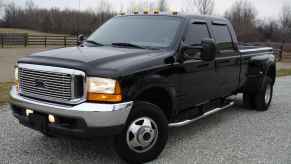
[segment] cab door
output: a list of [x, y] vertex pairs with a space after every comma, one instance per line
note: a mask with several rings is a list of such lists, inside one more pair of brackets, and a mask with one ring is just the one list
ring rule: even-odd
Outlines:
[[215, 63], [218, 77], [217, 82], [219, 85], [219, 89], [220, 97], [223, 97], [231, 95], [239, 86], [240, 63], [240, 54], [236, 48], [235, 48], [230, 30], [227, 24], [223, 22], [212, 22], [212, 26], [213, 35], [217, 45], [217, 51]]
[[[217, 91], [218, 87], [217, 80], [217, 74], [215, 70], [215, 61], [203, 61], [199, 58], [201, 53], [197, 52], [197, 54], [193, 53], [194, 55], [192, 59], [189, 59], [179, 66], [182, 67], [181, 78], [181, 86], [183, 95], [181, 95], [183, 98], [181, 105], [184, 109], [193, 107], [197, 105], [205, 102], [209, 100], [217, 97]], [[207, 23], [202, 21], [192, 21], [189, 26], [185, 38], [184, 43], [188, 45], [197, 46], [201, 45], [203, 39], [207, 39], [211, 38], [211, 37]], [[180, 55], [185, 55], [184, 53]]]

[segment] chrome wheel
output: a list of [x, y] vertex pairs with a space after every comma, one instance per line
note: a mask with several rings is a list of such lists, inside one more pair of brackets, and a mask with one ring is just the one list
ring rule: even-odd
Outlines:
[[268, 84], [266, 89], [265, 96], [265, 103], [268, 104], [271, 98], [272, 91], [271, 90], [271, 84]]
[[157, 140], [158, 136], [158, 128], [156, 122], [154, 121], [150, 118], [146, 117], [142, 117], [135, 120], [131, 123], [127, 131], [126, 137], [129, 148], [135, 152], [140, 153], [146, 152], [154, 146]]

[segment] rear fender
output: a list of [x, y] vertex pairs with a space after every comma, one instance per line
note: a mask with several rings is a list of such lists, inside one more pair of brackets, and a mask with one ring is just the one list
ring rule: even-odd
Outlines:
[[244, 92], [250, 93], [254, 93], [258, 91], [261, 87], [261, 85], [263, 81], [265, 76], [267, 76], [269, 71], [275, 67], [276, 68], [275, 58], [274, 55], [268, 54], [263, 54], [265, 55], [255, 56], [251, 57], [248, 63], [247, 72], [246, 79], [247, 77], [245, 84], [243, 88]]

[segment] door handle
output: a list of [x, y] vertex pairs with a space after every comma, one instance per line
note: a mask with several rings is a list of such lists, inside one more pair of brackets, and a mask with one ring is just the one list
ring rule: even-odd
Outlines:
[[219, 65], [220, 64], [230, 63], [232, 61], [230, 60], [221, 60], [223, 61], [218, 61]]

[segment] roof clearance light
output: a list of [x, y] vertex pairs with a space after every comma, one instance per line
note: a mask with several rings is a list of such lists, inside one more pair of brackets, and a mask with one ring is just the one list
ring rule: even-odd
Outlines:
[[155, 14], [159, 14], [161, 12], [159, 10], [155, 10], [154, 13]]

